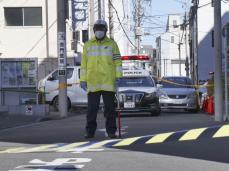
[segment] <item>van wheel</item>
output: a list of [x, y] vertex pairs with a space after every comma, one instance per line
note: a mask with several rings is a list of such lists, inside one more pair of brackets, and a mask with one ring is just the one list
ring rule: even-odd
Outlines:
[[[56, 96], [53, 101], [53, 105], [54, 111], [59, 111], [59, 107], [58, 109], [59, 103], [58, 96]], [[68, 111], [70, 111], [71, 107], [71, 102], [69, 98], [68, 97], [67, 103]]]

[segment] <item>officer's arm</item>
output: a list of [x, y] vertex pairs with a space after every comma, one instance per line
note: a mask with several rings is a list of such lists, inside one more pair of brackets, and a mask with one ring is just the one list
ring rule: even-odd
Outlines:
[[85, 43], [83, 50], [83, 53], [81, 61], [80, 78], [80, 82], [87, 82], [87, 48]]
[[122, 66], [121, 55], [117, 44], [115, 42], [114, 44], [113, 59], [115, 64], [115, 68], [116, 72], [115, 71], [116, 75], [116, 79], [120, 79], [118, 78], [122, 77]]

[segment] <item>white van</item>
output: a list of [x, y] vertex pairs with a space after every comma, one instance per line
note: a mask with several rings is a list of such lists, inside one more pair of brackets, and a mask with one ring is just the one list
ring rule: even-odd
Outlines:
[[[78, 66], [68, 66], [67, 69], [67, 87], [68, 105], [69, 110], [72, 106], [84, 107], [87, 106], [87, 92], [83, 90], [80, 86], [80, 67]], [[57, 69], [52, 72], [52, 73], [48, 75], [43, 79], [39, 81], [38, 86], [38, 90], [45, 93], [45, 102], [50, 104], [53, 105], [55, 110], [58, 110], [58, 95], [59, 93], [58, 88], [59, 84], [58, 75], [58, 69]]]

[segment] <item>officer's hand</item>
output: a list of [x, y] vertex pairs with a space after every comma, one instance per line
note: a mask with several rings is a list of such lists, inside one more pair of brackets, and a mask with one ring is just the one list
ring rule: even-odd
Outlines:
[[87, 82], [83, 81], [81, 82], [80, 83], [80, 87], [85, 91], [87, 91]]

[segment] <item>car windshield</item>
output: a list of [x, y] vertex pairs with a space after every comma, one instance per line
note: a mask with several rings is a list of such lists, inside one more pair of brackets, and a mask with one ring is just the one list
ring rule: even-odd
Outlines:
[[149, 77], [125, 77], [121, 78], [119, 83], [119, 87], [153, 87], [155, 86], [153, 80]]
[[161, 86], [162, 84], [163, 88], [187, 88], [191, 87], [188, 85], [191, 85], [191, 80], [189, 78], [181, 77], [166, 77], [168, 78], [163, 78], [161, 81]]

